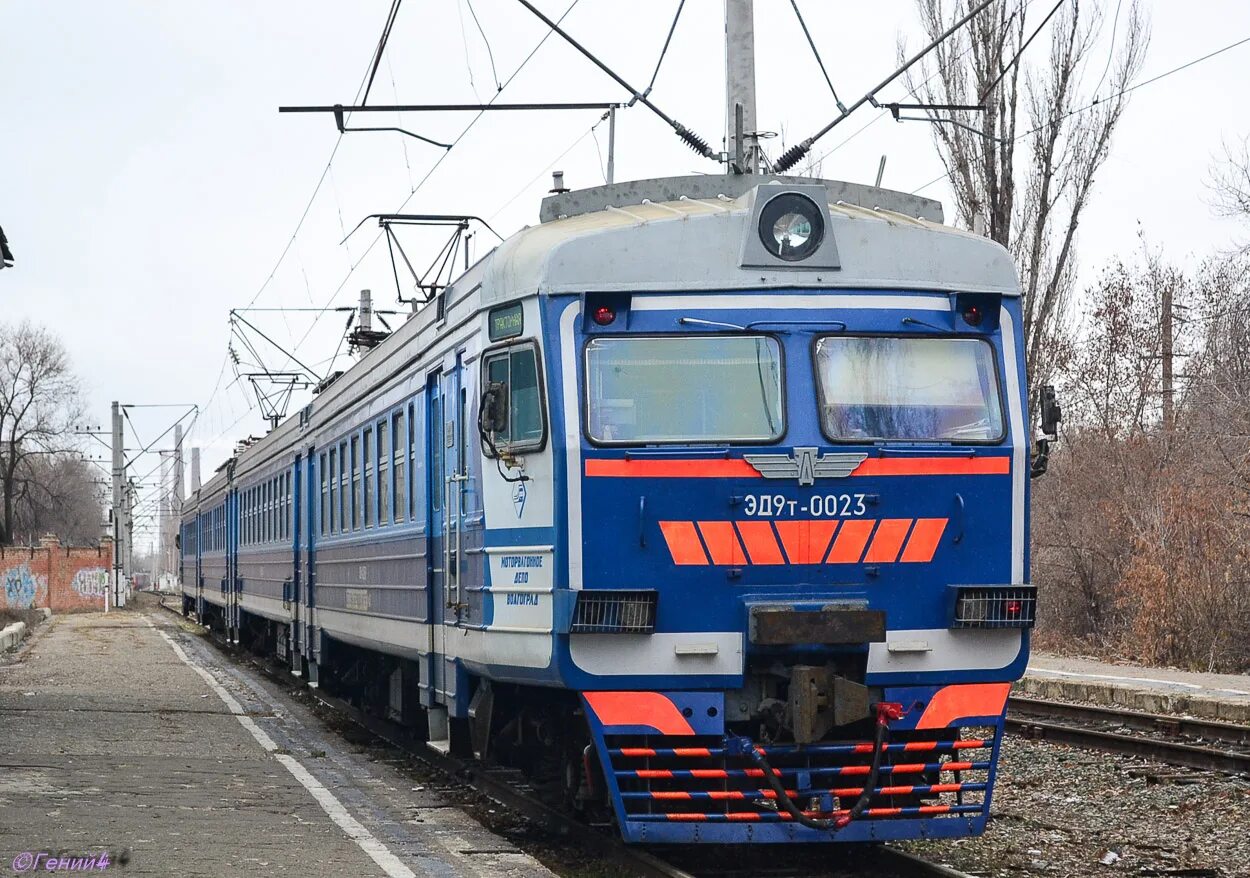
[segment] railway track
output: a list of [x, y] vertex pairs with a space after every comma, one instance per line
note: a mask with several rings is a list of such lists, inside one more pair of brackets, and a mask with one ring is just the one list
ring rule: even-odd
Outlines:
[[1126, 755], [1138, 756], [1188, 768], [1250, 775], [1250, 726], [1193, 718], [1017, 697], [1008, 700], [1007, 728], [1022, 736]]
[[[558, 836], [640, 878], [809, 878], [813, 876], [845, 878], [864, 873], [883, 878], [970, 878], [967, 874], [886, 845], [846, 849], [843, 856], [832, 856], [827, 850], [816, 852], [808, 845], [786, 848], [786, 857], [796, 862], [778, 864], [777, 849], [726, 852], [707, 847], [657, 853], [622, 843], [614, 832], [590, 825], [539, 800], [516, 770], [494, 768], [433, 751], [401, 725], [364, 712], [348, 702], [318, 689], [307, 689], [313, 699], [394, 748], [417, 759], [441, 773], [518, 813]], [[210, 639], [224, 657], [237, 662], [241, 659], [284, 689], [291, 683], [287, 669], [266, 659], [228, 647], [210, 630]], [[162, 601], [160, 605], [183, 621], [190, 621]], [[831, 872], [830, 860], [844, 862]]]

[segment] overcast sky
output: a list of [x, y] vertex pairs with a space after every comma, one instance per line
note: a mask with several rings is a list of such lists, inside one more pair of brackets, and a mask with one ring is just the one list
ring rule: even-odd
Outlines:
[[[18, 261], [0, 274], [4, 321], [30, 319], [59, 332], [88, 388], [93, 423], [107, 426], [109, 401], [200, 404], [193, 441], [205, 446], [205, 476], [238, 438], [265, 429], [250, 390], [225, 364], [229, 308], [349, 305], [369, 286], [380, 308], [395, 300], [389, 260], [373, 223], [339, 243], [366, 214], [405, 210], [480, 214], [505, 236], [535, 219], [554, 167], [573, 188], [602, 184], [607, 128], [595, 111], [488, 115], [429, 173], [444, 151], [393, 133], [345, 136], [294, 243], [279, 262], [339, 139], [331, 117], [278, 115], [278, 105], [349, 103], [357, 92], [390, 5], [389, 0], [160, 0], [0, 0], [0, 219]], [[1081, 228], [1080, 261], [1083, 279], [1114, 257], [1134, 255], [1139, 229], [1176, 260], [1196, 260], [1231, 245], [1244, 230], [1213, 216], [1205, 180], [1222, 143], [1250, 135], [1241, 87], [1250, 68], [1249, 43], [1135, 92]], [[547, 30], [514, 0], [473, 0], [485, 42], [464, 0], [405, 0], [370, 97], [374, 104], [489, 100], [501, 81], [507, 81]], [[787, 0], [756, 0], [759, 126], [798, 141], [831, 119], [836, 110]], [[840, 95], [848, 103], [893, 70], [898, 39], [921, 45], [912, 0], [867, 3], [799, 0]], [[716, 146], [723, 134], [723, 13], [721, 0], [688, 0], [651, 98]], [[866, 107], [818, 145], [817, 154], [828, 153], [870, 121], [871, 125], [823, 159], [822, 176], [871, 184], [881, 155], [888, 155], [884, 186], [912, 192], [942, 173], [926, 124], [897, 123]], [[564, 25], [632, 83], [646, 85], [672, 19], [677, 0], [578, 0]], [[1231, 0], [1146, 1], [1153, 33], [1143, 79], [1250, 35], [1250, 4]], [[623, 91], [554, 36], [545, 43], [503, 93], [502, 101], [621, 100]], [[616, 179], [717, 171], [717, 165], [697, 157], [646, 110], [638, 106], [619, 114]], [[251, 314], [254, 321], [316, 369], [324, 369], [338, 346], [345, 314]], [[471, 115], [406, 116], [399, 125], [451, 142]], [[135, 410], [135, 424], [145, 441], [159, 433], [170, 410]], [[1116, 0], [1103, 0], [1102, 54], [1109, 49]], [[556, 18], [570, 0], [540, 0], [539, 6]], [[1044, 38], [1025, 57], [1035, 65], [1046, 59]], [[1034, 0], [1029, 17], [1038, 22], [1052, 4]], [[939, 182], [923, 192], [946, 201], [947, 188]], [[415, 254], [442, 242], [413, 238]], [[882, 98], [904, 97], [895, 85]]]

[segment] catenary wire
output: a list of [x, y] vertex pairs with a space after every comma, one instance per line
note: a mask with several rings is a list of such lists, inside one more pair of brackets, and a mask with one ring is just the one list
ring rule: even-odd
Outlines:
[[492, 48], [474, 8], [471, 0], [465, 0], [474, 22], [485, 44], [492, 72], [492, 76], [495, 81], [497, 91], [501, 91], [503, 87], [499, 80], [495, 61]]
[[642, 94], [645, 96], [650, 94], [653, 88], [659, 73], [662, 64], [669, 49], [671, 41], [685, 4], [685, 0], [680, 0], [668, 32], [660, 54], [658, 58], [651, 78], [646, 88]]
[[845, 112], [846, 108], [838, 95], [829, 75], [813, 38], [798, 6], [797, 0], [791, 0], [792, 7], [814, 56], [833, 96], [839, 110]]

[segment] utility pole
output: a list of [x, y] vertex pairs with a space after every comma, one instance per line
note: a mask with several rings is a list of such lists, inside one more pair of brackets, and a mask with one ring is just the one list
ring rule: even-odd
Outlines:
[[[116, 608], [122, 591], [123, 567], [125, 548], [126, 530], [123, 523], [123, 490], [124, 456], [123, 424], [120, 403], [114, 400], [111, 407], [112, 421], [112, 475], [111, 519], [113, 526], [113, 544], [114, 550], [112, 588], [112, 605]], [[106, 611], [109, 606], [106, 599]]]
[[201, 486], [200, 450], [197, 446], [191, 449], [190, 491], [194, 492], [198, 491]]
[[727, 108], [726, 112], [728, 153], [731, 170], [735, 173], [759, 173], [760, 155], [757, 129], [754, 49], [754, 23], [753, 0], [725, 0]]
[[1170, 433], [1174, 424], [1173, 373], [1173, 293], [1172, 284], [1165, 278], [1162, 294], [1162, 417], [1164, 433]]

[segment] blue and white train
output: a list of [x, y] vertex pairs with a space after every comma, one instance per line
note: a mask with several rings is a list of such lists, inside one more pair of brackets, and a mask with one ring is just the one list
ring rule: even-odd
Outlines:
[[520, 231], [475, 264], [294, 416], [227, 462], [189, 501], [182, 528], [184, 610], [246, 644], [275, 651], [306, 679], [426, 733], [431, 746], [521, 768], [570, 806], [613, 815], [627, 842], [834, 842], [977, 835], [987, 823], [1009, 684], [1024, 672], [1035, 605], [1028, 555], [1030, 451], [1020, 289], [1009, 253], [986, 238], [944, 227], [938, 202], [875, 188], [812, 179], [739, 175], [648, 180], [548, 196], [538, 225]]

